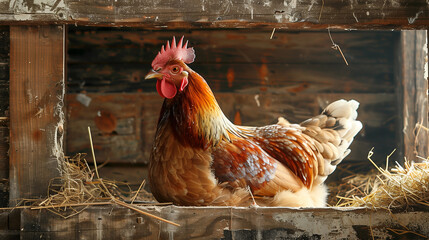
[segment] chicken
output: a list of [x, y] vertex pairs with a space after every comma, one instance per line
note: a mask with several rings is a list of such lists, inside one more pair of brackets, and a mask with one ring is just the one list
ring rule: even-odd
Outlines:
[[152, 69], [144, 79], [157, 79], [156, 88], [159, 95], [165, 99], [161, 110], [149, 166], [149, 180], [152, 193], [159, 202], [172, 202], [177, 205], [225, 205], [244, 206], [254, 203], [263, 206], [317, 207], [326, 206], [327, 189], [323, 183], [327, 177], [350, 152], [349, 147], [354, 137], [362, 127], [362, 123], [356, 120], [359, 102], [352, 100], [339, 100], [329, 105], [322, 113], [299, 124], [291, 124], [283, 118], [279, 118], [279, 123], [261, 127], [251, 127], [234, 125], [223, 113], [206, 81], [188, 66], [195, 58], [194, 48], [188, 48], [182, 37], [177, 45], [175, 38], [162, 49], [152, 62]]

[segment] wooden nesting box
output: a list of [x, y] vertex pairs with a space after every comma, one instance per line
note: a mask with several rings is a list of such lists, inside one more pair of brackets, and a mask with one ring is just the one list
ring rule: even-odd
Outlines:
[[[352, 145], [352, 153], [342, 164], [365, 163], [368, 150], [375, 148], [375, 159], [382, 163], [393, 148], [399, 151], [390, 159], [399, 161], [429, 156], [428, 143], [427, 29], [429, 22], [429, 13], [426, 1], [315, 1], [311, 0], [259, 1], [157, 1], [23, 1], [0, 2], [0, 131], [0, 204], [15, 204], [19, 199], [45, 196], [49, 179], [59, 175], [58, 168], [65, 154], [91, 152], [86, 127], [92, 127], [97, 161], [109, 163], [101, 171], [102, 176], [137, 184], [146, 177], [147, 163], [162, 100], [155, 91], [155, 82], [143, 81], [153, 58], [167, 40], [184, 35], [195, 49], [197, 57], [191, 67], [205, 78], [213, 90], [225, 114], [235, 123], [255, 126], [275, 123], [280, 115], [292, 122], [299, 122], [317, 114], [330, 102], [340, 98], [355, 99], [361, 102], [359, 117], [365, 127]], [[86, 238], [109, 239], [171, 238], [178, 239], [200, 238], [235, 239], [304, 238], [367, 238], [371, 236], [386, 238], [398, 236], [391, 229], [408, 229], [424, 235], [429, 235], [429, 227], [424, 221], [427, 211], [394, 214], [364, 210], [265, 208], [186, 208], [171, 206], [146, 210], [181, 223], [182, 227], [176, 228], [119, 207], [91, 207], [81, 214], [66, 220], [45, 211], [21, 210], [0, 212], [0, 233], [13, 238], [19, 235], [24, 239]]]

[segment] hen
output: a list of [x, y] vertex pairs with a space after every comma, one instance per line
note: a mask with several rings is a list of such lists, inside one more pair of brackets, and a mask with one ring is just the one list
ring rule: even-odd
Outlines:
[[299, 124], [290, 124], [283, 119], [279, 119], [279, 123], [261, 127], [248, 127], [235, 125], [228, 120], [220, 108], [211, 90], [205, 80], [188, 66], [195, 58], [194, 48], [187, 48], [188, 41], [183, 46], [183, 36], [176, 46], [175, 38], [162, 49], [152, 62], [152, 70], [146, 75], [146, 79], [157, 79], [156, 88], [159, 94], [165, 98], [160, 115], [149, 166], [149, 179], [152, 193], [159, 202], [172, 202], [178, 205], [229, 205], [244, 206], [255, 202], [260, 205], [267, 206], [316, 207], [326, 205], [327, 190], [323, 183], [329, 174], [335, 170], [337, 164], [350, 153], [349, 146], [362, 127], [362, 123], [356, 120], [359, 102], [352, 100], [339, 100], [329, 105], [322, 113]]

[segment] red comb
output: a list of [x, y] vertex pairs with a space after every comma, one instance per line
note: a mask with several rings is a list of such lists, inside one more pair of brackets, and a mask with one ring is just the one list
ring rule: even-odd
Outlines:
[[181, 60], [186, 63], [188, 64], [193, 62], [195, 58], [195, 53], [193, 48], [187, 48], [188, 40], [183, 46], [183, 43], [184, 35], [180, 40], [176, 46], [176, 41], [175, 37], [173, 37], [171, 47], [169, 41], [167, 41], [167, 44], [164, 50], [164, 44], [162, 47], [160, 53], [159, 51], [157, 55], [155, 58], [152, 63], [152, 68], [155, 70], [160, 67], [162, 67], [169, 61], [173, 59]]

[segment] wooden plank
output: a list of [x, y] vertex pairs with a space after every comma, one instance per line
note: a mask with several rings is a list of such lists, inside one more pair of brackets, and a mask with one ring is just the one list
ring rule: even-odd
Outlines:
[[[82, 152], [89, 153], [91, 152], [88, 136], [87, 127], [91, 126], [95, 151], [97, 157], [97, 161], [102, 162], [106, 161], [136, 163], [139, 162], [147, 162], [149, 152], [142, 152], [142, 145], [146, 140], [141, 129], [144, 125], [143, 114], [141, 109], [143, 100], [137, 94], [117, 94], [113, 95], [91, 94], [67, 94], [68, 126], [67, 141], [67, 151], [69, 155]], [[116, 122], [111, 127], [105, 126], [112, 121]], [[89, 155], [87, 159], [93, 159]], [[87, 99], [87, 102], [81, 99]], [[159, 99], [160, 104], [162, 99]]]
[[[428, 89], [427, 74], [427, 47], [426, 31], [403, 31], [401, 34], [401, 40], [400, 44], [401, 58], [399, 62], [399, 68], [400, 73], [399, 78], [399, 94], [402, 113], [401, 131], [403, 134], [403, 148], [405, 159], [412, 161], [421, 161], [429, 156], [429, 135], [427, 130], [428, 126], [428, 97], [427, 93]], [[417, 159], [417, 156], [422, 157]]]
[[[8, 179], [9, 169], [9, 160], [8, 156], [9, 146], [9, 81], [9, 48], [10, 44], [9, 37], [9, 27], [4, 27], [0, 27], [0, 179]], [[2, 194], [1, 187], [0, 188], [0, 199]]]
[[[161, 47], [174, 36], [179, 37], [184, 36], [189, 41], [189, 45], [195, 48], [197, 57], [195, 61], [199, 63], [256, 63], [267, 63], [308, 64], [319, 63], [333, 64], [344, 63], [338, 52], [331, 49], [332, 44], [327, 31], [293, 31], [281, 29], [276, 31], [271, 39], [272, 31], [263, 29], [253, 30], [247, 29], [185, 30], [165, 31], [153, 31], [137, 28], [109, 28], [77, 27], [71, 26], [68, 31], [69, 51], [68, 63], [93, 62], [116, 63], [127, 62], [150, 63]], [[392, 39], [400, 37], [398, 31], [344, 31], [330, 30], [333, 39], [342, 49], [351, 64], [374, 63], [380, 64], [393, 62], [393, 52], [389, 50], [394, 47]]]
[[[225, 92], [258, 92], [262, 91], [275, 92], [285, 91], [291, 93], [301, 91], [309, 93], [344, 92], [352, 92], [369, 93], [386, 92], [391, 93], [395, 91], [393, 80], [393, 72], [392, 65], [372, 64], [356, 64], [348, 67], [343, 64], [277, 64], [273, 63], [253, 64], [228, 63], [210, 64], [194, 63], [190, 67], [195, 71], [202, 75], [208, 82], [214, 91]], [[150, 84], [142, 80], [149, 70], [150, 64], [131, 63], [111, 64], [83, 64], [69, 64], [69, 82], [70, 92], [78, 92], [82, 91], [93, 92], [119, 92], [154, 91], [154, 88], [150, 88]]]
[[20, 233], [19, 229], [20, 227], [20, 221], [19, 223], [20, 215], [20, 211], [11, 212], [10, 210], [0, 210], [0, 233], [1, 239], [8, 240], [19, 239]]
[[329, 27], [354, 29], [361, 28], [382, 28], [386, 29], [399, 28], [425, 28], [429, 22], [429, 13], [426, 0], [400, 0], [387, 2], [383, 0], [357, 1], [348, 1], [336, 0], [323, 2], [310, 0], [295, 1], [291, 0], [279, 0], [263, 2], [257, 1], [243, 1], [231, 0], [213, 1], [195, 0], [183, 2], [172, 0], [153, 1], [145, 0], [136, 1], [132, 0], [116, 1], [105, 0], [93, 1], [89, 0], [55, 1], [46, 0], [36, 1], [18, 1], [11, 0], [0, 3], [0, 20], [7, 24], [27, 24], [33, 22], [60, 22], [70, 24], [77, 24], [114, 26], [138, 26], [148, 28], [210, 28], [232, 28], [253, 27], [301, 29], [306, 28], [325, 28]]
[[129, 184], [133, 190], [138, 189], [143, 180], [146, 180], [145, 189], [149, 191], [148, 176], [148, 170], [147, 165], [139, 164], [119, 164], [109, 163], [100, 169], [99, 167], [99, 172], [100, 176], [104, 179], [108, 179]]
[[[420, 239], [415, 233], [425, 236], [429, 235], [429, 227], [426, 220], [429, 216], [428, 211], [419, 211], [399, 213], [394, 213], [384, 210], [375, 211], [364, 209], [339, 209], [325, 208], [319, 209], [307, 208], [301, 209], [257, 207], [246, 208], [224, 207], [179, 207], [175, 206], [161, 207], [144, 207], [143, 210], [181, 224], [178, 228], [152, 219], [125, 208], [108, 206], [99, 207], [90, 207], [80, 214], [65, 220], [47, 211], [22, 210], [21, 215], [22, 220], [21, 235], [22, 239], [31, 239], [42, 236], [47, 239], [190, 239], [320, 239], [369, 239], [373, 238], [388, 239]], [[398, 235], [388, 229], [405, 230], [405, 226], [409, 231], [403, 235]]]
[[46, 195], [46, 190], [50, 179], [59, 175], [60, 162], [62, 157], [62, 144], [64, 128], [63, 106], [64, 90], [64, 46], [65, 42], [64, 35], [65, 31], [64, 26], [48, 25], [46, 26], [11, 26], [10, 35], [11, 42], [10, 53], [10, 130], [11, 134], [10, 143], [10, 196], [11, 204], [22, 198], [28, 198]]
[[2, 26], [0, 29], [0, 207], [4, 207], [8, 205], [9, 197], [9, 180], [8, 182], [9, 174], [9, 158], [8, 154], [9, 150], [9, 53], [10, 41], [9, 26]]

